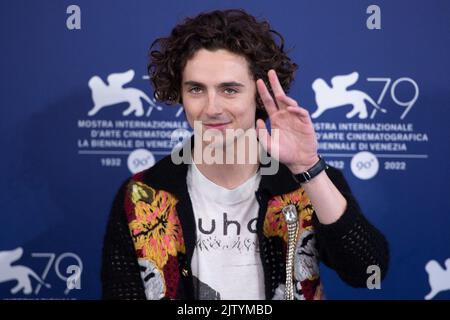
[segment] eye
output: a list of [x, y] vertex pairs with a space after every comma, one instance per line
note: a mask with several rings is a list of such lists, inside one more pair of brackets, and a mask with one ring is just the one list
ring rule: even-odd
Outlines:
[[188, 92], [196, 94], [201, 93], [202, 89], [199, 87], [193, 87], [189, 89]]
[[235, 89], [231, 88], [225, 88], [224, 92], [229, 95], [232, 95], [237, 93], [239, 92]]

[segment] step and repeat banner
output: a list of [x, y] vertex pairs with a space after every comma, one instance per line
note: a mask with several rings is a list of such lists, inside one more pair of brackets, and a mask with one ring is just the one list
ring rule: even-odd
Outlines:
[[450, 1], [400, 1], [333, 0], [265, 1], [82, 0], [74, 1], [52, 0], [1, 0], [0, 4], [1, 64], [0, 171], [0, 299], [99, 299], [101, 294], [100, 271], [102, 242], [111, 203], [120, 184], [132, 174], [148, 168], [171, 151], [175, 143], [170, 136], [178, 128], [190, 129], [181, 106], [166, 106], [155, 101], [146, 71], [150, 44], [158, 37], [168, 35], [174, 26], [188, 16], [215, 9], [242, 8], [259, 18], [265, 18], [284, 36], [292, 58], [299, 66], [290, 95], [310, 111], [319, 140], [319, 151], [329, 163], [343, 171], [365, 214], [387, 237], [392, 252], [389, 273], [380, 286], [370, 289], [354, 289], [344, 284], [332, 270], [322, 266], [324, 288], [327, 299], [450, 299], [450, 291]]

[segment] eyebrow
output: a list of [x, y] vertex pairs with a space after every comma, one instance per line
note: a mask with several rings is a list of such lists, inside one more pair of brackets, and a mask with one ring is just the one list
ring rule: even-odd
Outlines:
[[[244, 84], [238, 82], [232, 81], [228, 81], [230, 82], [223, 82], [218, 85], [218, 87], [244, 87]], [[201, 87], [205, 87], [205, 85], [199, 82], [195, 81], [186, 81], [182, 84], [186, 85], [197, 86]]]

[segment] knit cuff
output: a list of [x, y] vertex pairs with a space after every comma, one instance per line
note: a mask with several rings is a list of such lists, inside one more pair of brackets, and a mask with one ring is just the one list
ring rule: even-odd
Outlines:
[[323, 237], [329, 239], [340, 239], [347, 234], [354, 228], [355, 222], [359, 220], [362, 215], [361, 210], [358, 205], [354, 198], [350, 195], [344, 194], [344, 198], [346, 198], [347, 204], [343, 214], [338, 218], [338, 220], [330, 224], [322, 224], [317, 217], [316, 213], [313, 214], [312, 219], [313, 226], [317, 233], [318, 233]]

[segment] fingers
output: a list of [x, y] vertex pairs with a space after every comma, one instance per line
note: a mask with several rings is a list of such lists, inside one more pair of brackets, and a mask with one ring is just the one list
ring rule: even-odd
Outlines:
[[298, 102], [286, 95], [283, 96], [278, 98], [279, 101], [284, 103], [288, 106], [298, 107]]
[[273, 69], [272, 69], [268, 71], [268, 78], [273, 92], [276, 99], [280, 98], [286, 95], [279, 81], [278, 77], [276, 73]]
[[268, 71], [268, 76], [271, 87], [277, 104], [280, 109], [286, 107], [290, 105], [295, 106], [297, 106], [297, 102], [295, 100], [291, 98], [286, 95], [277, 75], [275, 71], [275, 70], [272, 69]]
[[289, 111], [297, 114], [301, 116], [305, 116], [305, 117], [309, 116], [309, 114], [307, 110], [301, 107], [297, 106], [288, 106], [287, 109]]
[[264, 121], [260, 119], [258, 119], [256, 123], [256, 128], [259, 141], [267, 152], [270, 153], [271, 147], [271, 139], [270, 134], [269, 134]]
[[268, 77], [272, 91], [276, 99], [274, 100], [267, 87], [263, 80], [258, 79], [256, 83], [258, 92], [259, 92], [262, 101], [269, 116], [280, 109], [284, 109], [289, 106], [298, 106], [298, 103], [293, 99], [287, 96], [284, 91], [276, 73], [273, 69], [268, 71]]
[[303, 120], [308, 123], [312, 123], [312, 121], [310, 117], [309, 112], [305, 109], [301, 107], [297, 106], [288, 106], [287, 109], [290, 112], [294, 113], [300, 117]]
[[265, 84], [263, 80], [259, 79], [256, 82], [257, 88], [262, 101], [265, 108], [269, 116], [278, 110], [278, 109], [272, 97]]

